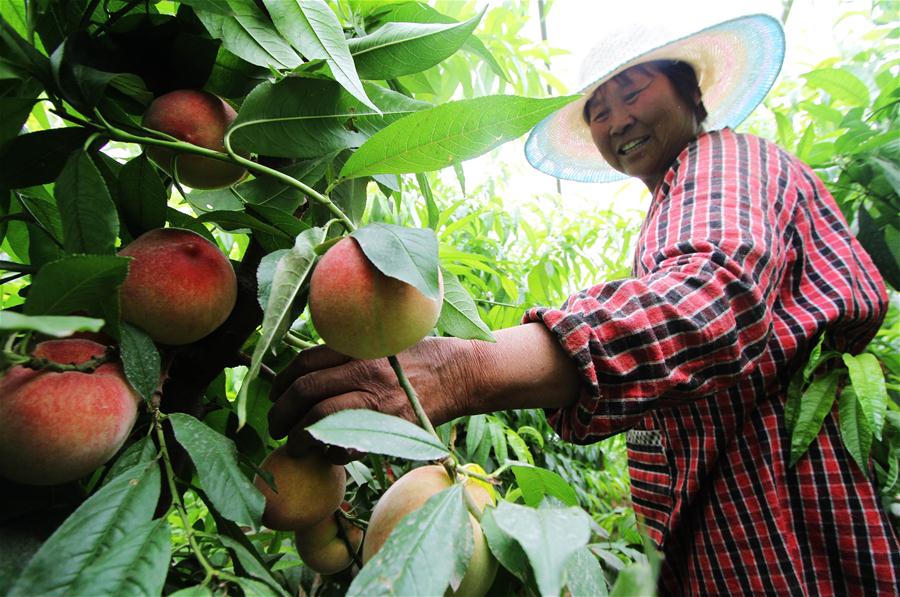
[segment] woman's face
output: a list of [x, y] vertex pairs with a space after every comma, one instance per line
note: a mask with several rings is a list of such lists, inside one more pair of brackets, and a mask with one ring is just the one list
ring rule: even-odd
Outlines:
[[[592, 138], [604, 159], [618, 171], [641, 179], [652, 193], [681, 150], [701, 132], [692, 106], [688, 105], [676, 92], [669, 79], [653, 65], [645, 64], [630, 68], [599, 87], [590, 99], [589, 124]], [[699, 90], [695, 101], [700, 103]]]

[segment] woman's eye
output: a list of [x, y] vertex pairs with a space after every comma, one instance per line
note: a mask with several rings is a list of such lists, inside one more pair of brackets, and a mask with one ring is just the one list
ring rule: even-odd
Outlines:
[[626, 103], [630, 104], [634, 102], [638, 97], [642, 90], [638, 90], [627, 94], [624, 98]]
[[607, 110], [603, 110], [596, 113], [593, 119], [593, 121], [597, 122], [605, 120], [608, 116], [609, 112]]

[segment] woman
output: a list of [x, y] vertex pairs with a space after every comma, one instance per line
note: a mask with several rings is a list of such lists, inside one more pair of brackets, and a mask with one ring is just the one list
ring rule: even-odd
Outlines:
[[[632, 278], [597, 285], [571, 296], [560, 309], [538, 308], [527, 311], [521, 326], [497, 332], [497, 344], [430, 337], [399, 357], [433, 422], [500, 409], [541, 407], [564, 439], [587, 444], [626, 430], [634, 508], [645, 529], [665, 554], [659, 585], [665, 593], [893, 594], [900, 590], [900, 544], [881, 506], [876, 488], [860, 471], [842, 445], [834, 411], [808, 453], [789, 468], [790, 438], [783, 421], [787, 384], [823, 333], [836, 350], [860, 351], [877, 331], [886, 310], [886, 292], [874, 265], [852, 236], [832, 198], [810, 168], [767, 141], [730, 131], [761, 101], [779, 70], [783, 53], [782, 31], [774, 19], [758, 15], [730, 20], [695, 32], [669, 31], [664, 23], [630, 25], [621, 36], [607, 36], [587, 63], [592, 82], [579, 100], [537, 125], [525, 149], [530, 162], [546, 173], [578, 180], [605, 181], [622, 174], [640, 179], [654, 195], [641, 232]], [[415, 420], [387, 362], [350, 360], [322, 346], [302, 353], [278, 378], [270, 431], [300, 451], [309, 443], [304, 426], [344, 408], [370, 408]]]

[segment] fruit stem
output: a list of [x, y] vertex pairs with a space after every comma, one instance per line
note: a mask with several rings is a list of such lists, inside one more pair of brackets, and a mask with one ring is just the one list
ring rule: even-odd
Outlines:
[[492, 475], [483, 474], [472, 471], [463, 467], [458, 467], [457, 472], [467, 477], [471, 477], [492, 485], [498, 485], [499, 483], [498, 479]]
[[347, 519], [340, 510], [334, 513], [335, 521], [337, 525], [337, 532], [338, 536], [345, 546], [353, 561], [359, 568], [363, 568], [363, 563], [359, 554], [354, 548], [344, 525], [340, 519], [348, 520]]
[[227, 153], [220, 152], [177, 140], [172, 141], [131, 134], [114, 126], [107, 121], [98, 110], [94, 110], [94, 115], [102, 124], [105, 130], [112, 139], [125, 142], [129, 142], [145, 145], [153, 145], [178, 151], [192, 153], [226, 162], [237, 163], [244, 166], [249, 171], [270, 176], [290, 186], [300, 190], [320, 203], [333, 213], [348, 232], [354, 231], [356, 227], [341, 209], [328, 198], [302, 182], [280, 171], [270, 168], [239, 155], [230, 146], [230, 136], [239, 126], [228, 131], [225, 135], [223, 141]]
[[312, 188], [291, 176], [248, 159], [236, 153], [231, 147], [230, 138], [233, 132], [239, 129], [242, 125], [229, 129], [224, 136], [223, 142], [228, 155], [236, 162], [244, 166], [251, 171], [265, 174], [302, 191], [331, 211], [349, 233], [354, 231], [356, 227], [343, 211], [325, 195], [321, 194]]
[[396, 356], [392, 354], [388, 359], [395, 373], [402, 388], [406, 394], [421, 426], [433, 435], [438, 441], [442, 443], [433, 425], [425, 412], [417, 395], [401, 366]]

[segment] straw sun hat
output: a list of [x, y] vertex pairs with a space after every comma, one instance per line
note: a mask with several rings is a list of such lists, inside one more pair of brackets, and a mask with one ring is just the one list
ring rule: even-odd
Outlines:
[[697, 19], [675, 19], [663, 14], [642, 14], [639, 22], [621, 23], [621, 19], [607, 31], [598, 31], [599, 42], [588, 54], [581, 67], [581, 97], [543, 120], [532, 130], [525, 146], [526, 159], [537, 169], [558, 178], [583, 182], [609, 182], [627, 177], [607, 164], [592, 141], [589, 129], [582, 117], [583, 106], [597, 87], [631, 66], [653, 60], [677, 60], [689, 63], [696, 70], [703, 101], [708, 113], [704, 128], [710, 130], [738, 126], [762, 100], [772, 86], [783, 62], [785, 47], [784, 33], [779, 20], [764, 14], [744, 15], [717, 21], [706, 26], [698, 26]]

